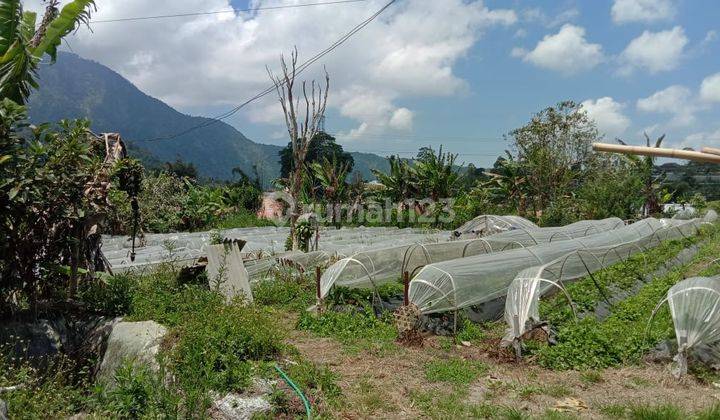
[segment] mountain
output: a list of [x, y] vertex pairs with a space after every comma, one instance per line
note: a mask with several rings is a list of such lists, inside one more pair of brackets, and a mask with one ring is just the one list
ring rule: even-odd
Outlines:
[[[74, 54], [60, 53], [56, 64], [41, 66], [39, 73], [40, 89], [32, 95], [29, 101], [30, 120], [37, 123], [58, 121], [62, 119], [87, 118], [92, 122], [92, 129], [96, 132], [119, 132], [126, 141], [131, 152], [147, 163], [174, 161], [179, 158], [195, 165], [201, 176], [223, 180], [232, 178], [232, 168], [239, 167], [249, 175], [253, 173], [253, 165], [260, 164], [265, 185], [280, 174], [279, 154], [280, 146], [255, 143], [229, 124], [203, 117], [191, 116], [181, 113], [163, 102], [144, 93], [116, 72], [96, 62], [84, 59]], [[353, 153], [357, 171], [367, 179], [373, 179], [370, 169], [387, 169], [387, 162], [379, 156], [365, 153]], [[203, 124], [207, 126], [168, 140], [147, 141]]]

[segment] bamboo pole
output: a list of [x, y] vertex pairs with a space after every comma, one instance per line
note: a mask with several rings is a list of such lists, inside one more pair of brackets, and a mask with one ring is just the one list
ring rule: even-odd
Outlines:
[[702, 153], [704, 153], [716, 155], [720, 155], [720, 148], [706, 147], [702, 147], [701, 150]]
[[720, 163], [720, 155], [691, 151], [675, 149], [632, 146], [621, 145], [617, 144], [593, 143], [592, 146], [595, 151], [616, 153], [625, 154], [650, 156], [683, 159], [701, 162]]

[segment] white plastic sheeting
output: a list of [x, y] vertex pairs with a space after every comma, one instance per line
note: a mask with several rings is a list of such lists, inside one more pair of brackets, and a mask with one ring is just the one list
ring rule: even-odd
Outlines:
[[[618, 242], [601, 246], [580, 248], [540, 265], [527, 268], [519, 272], [510, 285], [506, 296], [504, 317], [508, 327], [505, 341], [510, 342], [520, 337], [530, 329], [532, 325], [540, 321], [538, 309], [540, 296], [554, 286], [560, 288], [564, 293], [563, 282], [578, 279], [625, 260], [631, 256], [658, 245], [661, 241], [691, 236], [696, 233], [703, 220], [695, 219], [685, 221], [672, 219], [657, 220], [647, 219], [629, 227], [635, 227], [637, 235], [624, 242]], [[706, 221], [713, 219], [713, 212]]]
[[623, 221], [617, 218], [599, 220], [583, 221], [560, 227], [509, 230], [482, 238], [448, 242], [420, 243], [365, 250], [338, 261], [325, 271], [321, 279], [321, 297], [326, 297], [333, 285], [349, 287], [373, 287], [399, 279], [403, 272], [407, 271], [412, 275], [419, 269], [428, 264], [533, 245], [542, 243], [565, 240], [617, 228], [624, 225]]
[[[685, 224], [698, 222], [665, 219], [661, 220], [650, 218], [631, 225], [583, 237], [548, 243], [494, 253], [446, 261], [425, 266], [410, 283], [409, 298], [423, 313], [431, 313], [449, 311], [476, 305], [496, 299], [505, 295], [511, 282], [522, 270], [532, 267], [542, 267], [566, 256], [583, 249], [600, 249], [634, 241], [670, 227], [682, 229]], [[577, 269], [575, 264], [565, 264], [562, 276], [570, 276], [571, 269]], [[527, 272], [524, 277], [534, 278], [539, 276]]]
[[494, 215], [480, 215], [467, 222], [453, 232], [454, 237], [464, 239], [482, 237], [510, 230], [519, 229], [536, 229], [539, 227], [534, 223], [520, 216], [508, 215], [504, 216]]
[[674, 358], [677, 364], [674, 374], [680, 376], [687, 373], [687, 356], [691, 350], [703, 347], [716, 356], [720, 351], [720, 278], [696, 277], [681, 281], [670, 288], [666, 296], [658, 305], [653, 312], [653, 317], [664, 303], [668, 303], [674, 326], [678, 348], [678, 353]]
[[[131, 242], [127, 236], [104, 236], [103, 241], [103, 253], [110, 263], [113, 272], [120, 272], [130, 269], [152, 267], [160, 263], [173, 261], [181, 265], [192, 263], [205, 254], [205, 250], [215, 234], [228, 239], [240, 239], [247, 242], [242, 251], [246, 259], [261, 259], [265, 256], [285, 253], [284, 248], [286, 239], [289, 234], [289, 227], [257, 227], [232, 229], [216, 232], [211, 231], [163, 234], [147, 234], [144, 239], [144, 245], [136, 248], [137, 255], [135, 261], [130, 261], [130, 250]], [[331, 228], [324, 228], [320, 230], [319, 248], [329, 254], [349, 255], [360, 250], [402, 244], [408, 244], [421, 241], [428, 242], [446, 241], [451, 232], [410, 228], [403, 229], [393, 228], [358, 227], [337, 229]]]

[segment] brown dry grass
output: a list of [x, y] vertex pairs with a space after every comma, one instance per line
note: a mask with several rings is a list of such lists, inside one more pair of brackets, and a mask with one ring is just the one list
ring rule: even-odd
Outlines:
[[[720, 402], [720, 389], [710, 385], [705, 385], [690, 377], [677, 381], [664, 366], [653, 364], [602, 370], [592, 375], [585, 375], [576, 371], [551, 371], [526, 362], [518, 364], [508, 358], [498, 359], [497, 355], [489, 353], [485, 345], [443, 347], [441, 337], [427, 337], [422, 347], [398, 347], [397, 351], [375, 354], [371, 351], [348, 352], [343, 345], [330, 338], [319, 338], [304, 332], [293, 331], [289, 340], [308, 359], [327, 366], [339, 375], [343, 396], [341, 407], [332, 410], [335, 418], [353, 419], [374, 418], [447, 418], [441, 412], [430, 412], [414, 402], [414, 396], [425, 394], [445, 398], [460, 392], [462, 404], [469, 406], [512, 407], [531, 417], [541, 416], [566, 398], [579, 401], [588, 408], [571, 413], [580, 418], [606, 418], [601, 410], [612, 405], [651, 405], [671, 403], [691, 413]], [[431, 361], [452, 358], [481, 361], [488, 366], [488, 372], [460, 391], [449, 384], [429, 382], [425, 376], [425, 364]]]

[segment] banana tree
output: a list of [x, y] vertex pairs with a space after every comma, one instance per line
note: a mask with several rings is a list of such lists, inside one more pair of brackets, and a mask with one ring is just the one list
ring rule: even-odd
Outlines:
[[373, 169], [372, 171], [378, 181], [385, 187], [384, 194], [389, 198], [400, 205], [401, 209], [407, 209], [405, 201], [415, 196], [417, 191], [417, 174], [415, 170], [407, 161], [393, 155], [387, 158], [389, 166], [388, 173]]
[[348, 162], [340, 163], [334, 154], [331, 161], [326, 156], [321, 163], [316, 162], [311, 164], [311, 168], [322, 189], [322, 196], [332, 207], [332, 223], [338, 227], [338, 221], [340, 210], [340, 202], [345, 195], [347, 186], [346, 179], [349, 173], [350, 166]]
[[[662, 183], [664, 179], [664, 174], [654, 175], [653, 171], [655, 163], [655, 157], [649, 156], [623, 155], [631, 164], [643, 180], [643, 193], [645, 197], [645, 202], [643, 209], [645, 215], [650, 215], [658, 213], [662, 210], [661, 205], [663, 198]], [[665, 138], [664, 134], [657, 138], [654, 144], [655, 149], [660, 147]], [[647, 133], [644, 133], [647, 147], [651, 147], [651, 141]], [[626, 145], [621, 139], [616, 140], [621, 144]]]
[[8, 98], [21, 105], [25, 103], [32, 90], [38, 87], [36, 76], [38, 64], [46, 54], [53, 63], [56, 59], [58, 47], [64, 37], [83, 24], [89, 22], [91, 9], [95, 7], [94, 0], [74, 0], [65, 5], [62, 10], [58, 10], [59, 0], [48, 0], [43, 18], [36, 30], [37, 13], [24, 11], [20, 0], [0, 0], [0, 94], [4, 98]]

